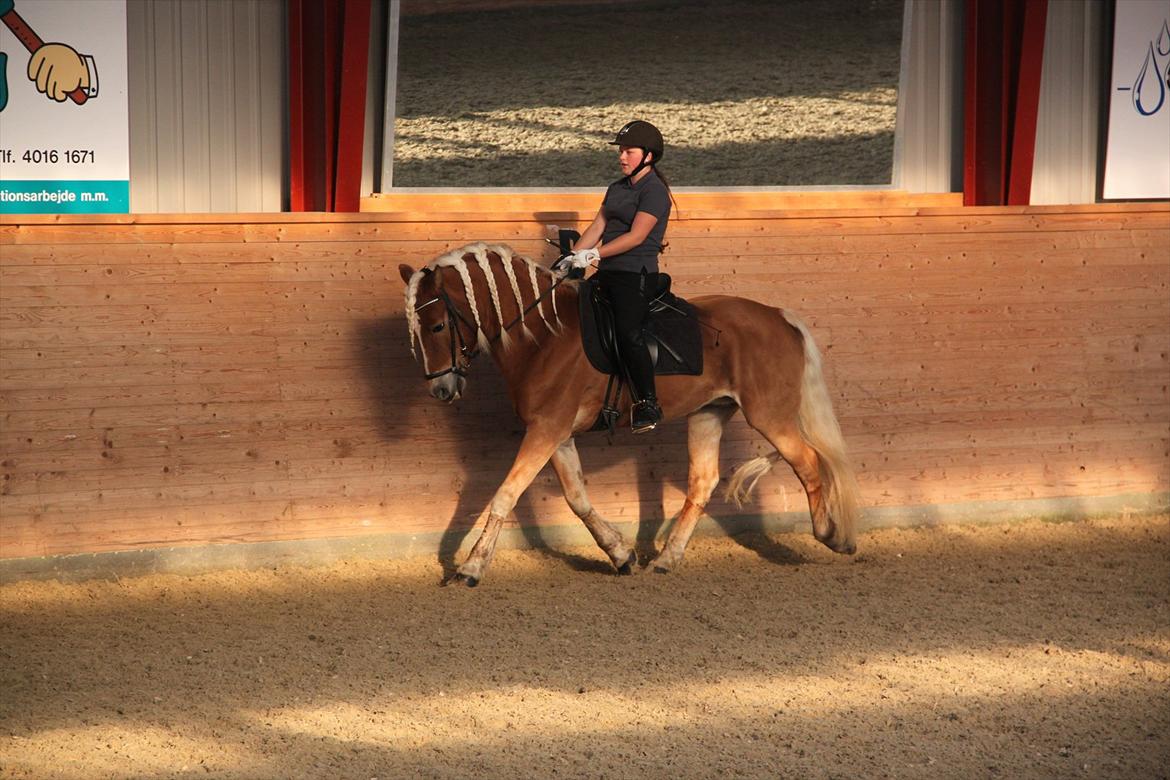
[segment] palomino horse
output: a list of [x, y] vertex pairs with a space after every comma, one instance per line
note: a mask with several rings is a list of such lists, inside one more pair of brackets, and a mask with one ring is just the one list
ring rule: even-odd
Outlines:
[[[582, 349], [577, 308], [577, 285], [503, 247], [479, 243], [449, 253], [417, 271], [405, 264], [398, 267], [406, 286], [406, 314], [412, 350], [421, 361], [433, 397], [450, 403], [463, 394], [468, 363], [480, 352], [489, 352], [504, 376], [516, 411], [527, 429], [511, 469], [491, 501], [485, 529], [467, 559], [450, 579], [475, 587], [489, 566], [501, 527], [520, 496], [551, 458], [567, 502], [620, 573], [632, 573], [636, 556], [622, 535], [594, 510], [587, 495], [573, 436], [590, 428], [601, 409], [608, 379], [593, 368]], [[724, 296], [690, 298], [701, 320], [721, 332], [717, 339], [704, 335], [704, 373], [699, 376], [665, 376], [658, 379], [658, 394], [666, 419], [688, 417], [689, 472], [688, 496], [662, 550], [649, 566], [658, 572], [678, 568], [693, 530], [719, 480], [719, 445], [724, 426], [737, 410], [777, 449], [774, 453], [747, 462], [734, 471], [727, 496], [738, 503], [748, 498], [755, 484], [781, 457], [791, 465], [807, 493], [815, 538], [836, 552], [855, 552], [856, 484], [822, 375], [819, 353], [806, 327], [789, 313], [746, 299]]]

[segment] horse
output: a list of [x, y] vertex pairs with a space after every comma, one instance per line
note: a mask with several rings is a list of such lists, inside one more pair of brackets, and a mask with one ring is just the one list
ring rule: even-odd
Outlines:
[[[574, 436], [591, 428], [601, 410], [609, 379], [589, 363], [582, 345], [577, 304], [579, 282], [544, 267], [504, 246], [474, 243], [444, 254], [418, 270], [404, 263], [398, 267], [405, 286], [405, 311], [412, 353], [421, 364], [433, 398], [451, 404], [465, 392], [469, 365], [478, 354], [489, 353], [503, 376], [516, 413], [527, 427], [513, 464], [490, 502], [486, 526], [464, 562], [445, 581], [476, 587], [490, 565], [500, 530], [523, 492], [550, 460], [567, 501], [620, 575], [635, 572], [637, 555], [621, 534], [594, 509], [587, 495]], [[719, 481], [719, 445], [724, 428], [737, 410], [776, 450], [748, 461], [735, 470], [726, 489], [727, 498], [742, 507], [757, 483], [781, 458], [791, 466], [806, 492], [815, 538], [837, 553], [854, 554], [858, 507], [857, 484], [823, 376], [820, 354], [806, 325], [789, 312], [740, 297], [709, 295], [688, 299], [704, 324], [702, 375], [658, 377], [658, 395], [665, 419], [687, 418], [689, 471], [687, 497], [661, 551], [642, 569], [666, 573], [679, 568], [692, 533]], [[622, 399], [623, 424], [627, 424], [629, 400]]]

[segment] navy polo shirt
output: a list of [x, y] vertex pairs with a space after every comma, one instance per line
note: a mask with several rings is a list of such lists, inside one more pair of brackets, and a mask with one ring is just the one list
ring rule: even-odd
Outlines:
[[658, 257], [662, 250], [663, 241], [671, 208], [671, 202], [668, 189], [652, 168], [638, 183], [630, 184], [626, 177], [609, 185], [601, 208], [606, 221], [601, 243], [607, 243], [629, 232], [637, 212], [644, 212], [657, 217], [657, 221], [645, 240], [641, 244], [622, 254], [602, 259], [598, 270], [608, 270], [640, 272], [644, 269], [648, 272], [658, 272]]

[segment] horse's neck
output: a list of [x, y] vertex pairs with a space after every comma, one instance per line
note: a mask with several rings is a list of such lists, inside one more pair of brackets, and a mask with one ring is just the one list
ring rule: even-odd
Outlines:
[[[502, 336], [493, 340], [491, 355], [509, 385], [518, 386], [526, 382], [530, 373], [546, 362], [541, 359], [541, 353], [549, 349], [558, 350], [580, 348], [580, 331], [576, 285], [562, 284], [546, 297], [542, 303], [546, 316], [541, 318], [535, 307], [524, 317], [523, 324], [515, 323], [508, 331], [507, 347]], [[552, 296], [557, 296], [556, 317], [552, 316]]]

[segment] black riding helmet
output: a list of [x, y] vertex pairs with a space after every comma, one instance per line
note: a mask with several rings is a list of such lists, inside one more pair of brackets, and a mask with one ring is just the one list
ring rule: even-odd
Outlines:
[[[609, 143], [615, 145], [639, 148], [643, 149], [644, 155], [642, 161], [630, 175], [632, 177], [648, 164], [654, 166], [661, 160], [664, 150], [663, 138], [659, 130], [650, 123], [640, 120], [635, 120], [628, 123], [619, 130], [614, 140]], [[645, 153], [652, 153], [653, 159], [648, 163], [645, 158]]]

